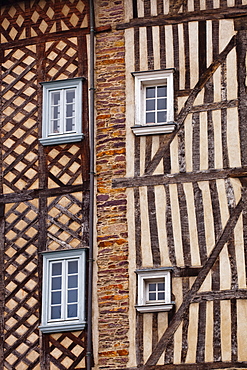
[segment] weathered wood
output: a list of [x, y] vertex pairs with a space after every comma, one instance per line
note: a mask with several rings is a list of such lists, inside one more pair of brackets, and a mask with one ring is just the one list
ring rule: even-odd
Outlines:
[[234, 228], [242, 211], [243, 205], [242, 199], [240, 200], [234, 210], [233, 214], [228, 220], [224, 229], [215, 245], [210, 254], [206, 262], [199, 273], [197, 277], [190, 290], [184, 299], [181, 305], [174, 316], [169, 326], [164, 333], [146, 363], [143, 367], [143, 369], [147, 370], [149, 366], [152, 366], [156, 364], [162, 353], [165, 349], [170, 339], [174, 334], [181, 322], [185, 311], [189, 306], [192, 300], [200, 288], [208, 273], [215, 263], [229, 236], [231, 232]]
[[160, 248], [159, 246], [158, 229], [156, 214], [156, 205], [154, 189], [153, 187], [148, 187], [147, 191], [148, 207], [149, 222], [151, 234], [150, 236], [151, 240], [151, 246], [153, 261], [154, 266], [158, 267], [161, 263]]
[[141, 228], [140, 209], [140, 198], [139, 189], [134, 189], [134, 193], [135, 209], [135, 238], [136, 258], [136, 264], [137, 268], [140, 268], [142, 265], [142, 261], [141, 242]]
[[192, 300], [193, 303], [199, 303], [203, 301], [213, 301], [217, 300], [221, 301], [223, 300], [242, 299], [247, 299], [247, 291], [244, 289], [236, 289], [232, 290], [224, 290], [212, 291], [200, 292], [195, 295], [195, 296]]
[[[221, 369], [219, 370], [226, 369], [232, 369], [239, 368], [243, 369], [247, 367], [247, 362], [243, 361], [243, 362], [224, 362], [219, 361], [221, 362], [214, 363], [216, 362], [207, 362], [200, 364], [192, 364], [188, 363], [180, 364], [168, 364], [162, 365], [146, 366], [145, 368], [148, 370], [200, 370], [204, 370]], [[132, 367], [130, 368], [126, 368], [123, 370], [134, 370], [141, 369], [136, 367]]]
[[223, 8], [202, 10], [189, 13], [179, 13], [174, 15], [172, 14], [164, 14], [156, 16], [148, 17], [149, 16], [144, 17], [140, 17], [136, 19], [132, 19], [129, 23], [121, 23], [117, 25], [117, 29], [121, 30], [134, 27], [142, 27], [148, 24], [154, 26], [183, 23], [191, 22], [196, 21], [200, 21], [215, 19], [235, 18], [246, 15], [246, 10], [247, 6], [245, 5], [235, 7], [231, 7], [231, 11], [229, 15], [229, 8]]
[[170, 194], [169, 185], [165, 185], [166, 199], [166, 222], [167, 240], [168, 248], [169, 258], [173, 266], [176, 266], [176, 257], [174, 244], [173, 229], [172, 224], [171, 207]]

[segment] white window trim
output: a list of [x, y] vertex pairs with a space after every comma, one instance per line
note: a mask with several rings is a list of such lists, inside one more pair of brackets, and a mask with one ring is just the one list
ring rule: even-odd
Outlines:
[[[169, 311], [173, 308], [174, 302], [171, 301], [171, 274], [172, 268], [160, 268], [158, 269], [145, 269], [136, 271], [138, 278], [138, 292], [137, 303], [136, 307], [137, 311], [144, 313]], [[165, 285], [165, 300], [160, 302], [156, 301], [147, 301], [146, 296], [147, 298], [147, 282], [154, 280], [156, 283], [157, 279], [164, 281]]]
[[[174, 131], [176, 127], [176, 123], [174, 121], [174, 94], [173, 77], [174, 69], [164, 69], [166, 70], [161, 70], [138, 72], [133, 72], [132, 74], [135, 79], [135, 124], [132, 128], [133, 133], [138, 136], [141, 135], [161, 134], [170, 133]], [[163, 83], [167, 83], [167, 121], [165, 124], [161, 124], [149, 125], [145, 124], [145, 86], [154, 86]]]
[[[84, 136], [82, 132], [82, 84], [83, 78], [76, 78], [74, 79], [62, 80], [46, 82], [42, 82], [41, 84], [43, 87], [43, 98], [42, 121], [42, 138], [39, 139], [42, 145], [55, 145], [73, 142], [77, 142], [82, 140]], [[50, 119], [49, 115], [50, 113], [50, 92], [62, 89], [69, 89], [72, 88], [76, 88], [75, 101], [75, 109], [76, 113], [75, 126], [75, 132], [67, 133], [49, 133], [49, 129]]]
[[[43, 252], [43, 276], [42, 299], [42, 307], [41, 324], [38, 328], [44, 333], [61, 332], [68, 331], [83, 330], [86, 324], [85, 311], [85, 271], [86, 249], [75, 249], [73, 250], [68, 250], [49, 252]], [[49, 320], [49, 309], [50, 279], [50, 268], [51, 262], [58, 261], [62, 261], [72, 259], [76, 259], [74, 258], [78, 259], [79, 284], [78, 288], [79, 292], [78, 297], [78, 318], [74, 319], [58, 320]]]

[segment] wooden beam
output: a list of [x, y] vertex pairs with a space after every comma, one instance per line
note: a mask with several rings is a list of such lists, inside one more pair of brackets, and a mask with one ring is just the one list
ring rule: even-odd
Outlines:
[[217, 170], [209, 170], [192, 172], [188, 172], [172, 174], [157, 175], [147, 176], [143, 176], [127, 178], [119, 178], [113, 179], [112, 184], [113, 188], [131, 188], [145, 186], [164, 185], [184, 183], [196, 183], [202, 181], [208, 181], [220, 179], [225, 179], [230, 177], [237, 178], [243, 178], [247, 177], [247, 166], [242, 168], [238, 168]]
[[242, 198], [233, 210], [230, 217], [227, 222], [224, 229], [221, 234], [219, 238], [211, 252], [206, 262], [200, 271], [191, 288], [187, 293], [184, 298], [183, 302], [174, 316], [170, 324], [164, 333], [148, 359], [146, 363], [142, 368], [142, 370], [148, 370], [155, 365], [166, 348], [168, 343], [170, 339], [174, 334], [178, 328], [183, 319], [184, 314], [193, 300], [204, 281], [209, 272], [214, 265], [218, 257], [229, 237], [232, 231], [235, 227], [243, 208], [243, 203]]
[[245, 5], [241, 5], [243, 6], [231, 7], [231, 12], [229, 12], [229, 8], [224, 8], [201, 10], [196, 12], [182, 13], [175, 14], [177, 13], [164, 14], [156, 16], [149, 16], [145, 17], [135, 18], [131, 20], [127, 23], [121, 23], [117, 25], [116, 29], [119, 30], [127, 29], [133, 27], [146, 27], [147, 23], [149, 26], [170, 25], [177, 24], [195, 21], [201, 21], [213, 19], [238, 18], [236, 17], [246, 16], [246, 12], [247, 6]]
[[199, 293], [193, 298], [192, 303], [199, 303], [205, 301], [225, 300], [238, 299], [247, 299], [247, 290], [245, 289], [238, 289], [234, 290], [229, 290], [213, 291], [201, 292]]
[[[235, 369], [240, 368], [242, 369], [247, 367], [247, 362], [239, 362], [235, 361], [231, 362], [224, 362], [218, 361], [220, 362], [213, 362], [197, 363], [193, 364], [189, 363], [177, 364], [169, 364], [150, 366], [146, 367], [147, 370], [202, 370], [221, 369], [228, 369], [226, 368]], [[132, 367], [130, 368], [126, 368], [122, 370], [139, 370], [142, 368], [138, 367]]]

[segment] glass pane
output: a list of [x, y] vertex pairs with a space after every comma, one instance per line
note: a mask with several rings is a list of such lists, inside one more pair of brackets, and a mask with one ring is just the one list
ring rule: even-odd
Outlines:
[[52, 292], [51, 297], [51, 304], [61, 304], [61, 292], [59, 291], [57, 292]]
[[70, 274], [74, 273], [78, 273], [78, 261], [69, 261], [68, 264], [68, 273]]
[[67, 310], [67, 316], [68, 318], [77, 317], [77, 304], [71, 304], [73, 305], [68, 305]]
[[164, 291], [165, 289], [165, 284], [163, 283], [158, 283], [158, 290], [160, 291]]
[[157, 109], [159, 110], [163, 109], [167, 109], [167, 100], [165, 99], [158, 99], [157, 102]]
[[158, 292], [158, 300], [164, 300], [165, 299], [165, 295], [164, 292], [160, 292], [159, 294]]
[[74, 290], [69, 290], [68, 293], [68, 303], [77, 302], [78, 300], [78, 290], [76, 289]]
[[59, 275], [63, 274], [62, 273], [62, 263], [53, 263], [52, 266], [52, 276]]
[[146, 111], [155, 110], [155, 100], [151, 99], [153, 100], [146, 100]]
[[61, 306], [55, 306], [51, 307], [51, 319], [60, 319], [61, 317]]
[[156, 284], [154, 283], [150, 283], [149, 286], [149, 291], [156, 291]]
[[78, 286], [78, 276], [76, 275], [72, 275], [74, 276], [68, 276], [68, 288], [77, 288]]
[[167, 112], [165, 111], [160, 111], [162, 112], [158, 112], [157, 115], [157, 122], [160, 123], [166, 122], [167, 118]]
[[67, 118], [66, 121], [66, 132], [69, 131], [73, 131], [74, 129], [75, 124], [74, 123], [74, 118]]
[[147, 87], [146, 90], [146, 98], [154, 98], [155, 96], [155, 87]]
[[60, 92], [58, 91], [56, 92], [51, 92], [51, 105], [59, 105], [60, 103]]
[[154, 123], [155, 123], [155, 113], [146, 113], [146, 122], [147, 124]]
[[75, 90], [67, 90], [66, 93], [66, 103], [74, 103], [75, 101]]
[[57, 278], [52, 278], [52, 290], [57, 290], [61, 289], [61, 277], [55, 277]]
[[69, 104], [67, 105], [66, 106], [66, 117], [72, 117], [74, 114], [74, 106], [73, 104]]
[[166, 97], [167, 95], [167, 86], [158, 86], [157, 89], [157, 97]]
[[149, 293], [149, 300], [151, 301], [152, 300], [156, 300], [156, 293]]
[[60, 120], [53, 120], [51, 121], [52, 123], [51, 127], [52, 126], [51, 134], [52, 133], [59, 133], [60, 131]]
[[60, 106], [53, 106], [52, 109], [52, 117], [50, 118], [55, 119], [59, 119], [60, 117]]

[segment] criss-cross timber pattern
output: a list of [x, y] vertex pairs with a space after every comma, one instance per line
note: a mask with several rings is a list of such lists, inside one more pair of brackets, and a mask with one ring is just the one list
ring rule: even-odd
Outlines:
[[69, 194], [71, 195], [52, 198], [49, 198], [48, 213], [48, 222], [47, 229], [48, 233], [47, 244], [47, 248], [50, 250], [65, 249], [73, 247], [74, 248], [83, 247], [82, 242], [85, 242], [86, 238], [84, 234], [84, 226], [87, 231], [86, 220], [82, 219], [83, 215], [82, 214], [83, 203], [82, 202], [82, 193]]
[[19, 192], [24, 190], [38, 187], [38, 144], [37, 113], [38, 109], [37, 104], [36, 59], [36, 46], [32, 46], [5, 52], [5, 61], [2, 65], [2, 122], [3, 144], [3, 159], [4, 193], [15, 192]]
[[69, 332], [67, 333], [62, 333], [54, 334], [49, 336], [49, 355], [51, 363], [51, 370], [71, 370], [75, 369], [80, 370], [85, 369], [86, 339], [86, 332]]
[[6, 205], [6, 232], [5, 255], [5, 288], [6, 292], [5, 303], [5, 314], [4, 318], [5, 326], [5, 368], [21, 370], [28, 369], [38, 369], [39, 357], [39, 329], [38, 331], [39, 317], [38, 277], [37, 266], [38, 262], [37, 253], [38, 219], [38, 202], [36, 201]]
[[60, 79], [64, 79], [76, 77], [78, 74], [78, 55], [77, 48], [78, 50], [77, 42], [77, 38], [68, 38], [70, 39], [59, 40], [61, 41], [47, 42], [45, 52], [46, 66], [46, 80], [50, 79], [55, 80]]
[[54, 148], [46, 147], [46, 154], [48, 166], [48, 177], [49, 175], [48, 184], [49, 188], [68, 185], [75, 185], [82, 184], [81, 159], [81, 144], [68, 144], [64, 146], [58, 146]]
[[17, 3], [3, 8], [0, 25], [1, 43], [11, 42], [10, 41], [23, 39], [32, 37], [41, 36], [45, 34], [74, 29], [75, 28], [83, 28], [88, 26], [87, 13], [87, 8], [82, 0], [58, 1], [48, 2], [44, 0], [35, 0], [33, 1], [17, 2]]

